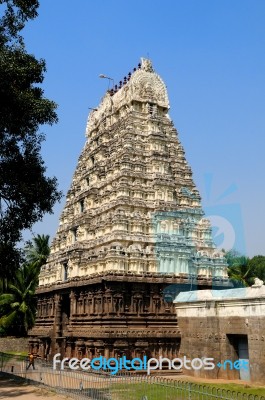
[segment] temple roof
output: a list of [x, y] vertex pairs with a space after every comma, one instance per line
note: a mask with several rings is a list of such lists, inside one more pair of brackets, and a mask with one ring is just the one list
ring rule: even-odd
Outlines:
[[265, 285], [257, 286], [252, 285], [254, 286], [250, 287], [246, 287], [229, 289], [219, 290], [200, 290], [183, 292], [179, 293], [173, 303], [179, 303], [207, 301], [221, 300], [257, 298], [265, 297]]
[[133, 101], [154, 104], [166, 110], [169, 110], [169, 101], [166, 86], [162, 79], [153, 69], [151, 61], [142, 57], [138, 68], [132, 74], [128, 73], [128, 79], [126, 76], [123, 81], [120, 81], [120, 88], [116, 85], [114, 89], [108, 91], [102, 99], [100, 105], [90, 113], [88, 120], [86, 135], [88, 136], [89, 132], [97, 127], [100, 121], [109, 116], [117, 112], [120, 108], [129, 106]]

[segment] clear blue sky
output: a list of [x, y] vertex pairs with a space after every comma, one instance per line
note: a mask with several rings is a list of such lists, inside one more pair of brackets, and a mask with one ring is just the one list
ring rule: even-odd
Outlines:
[[[52, 127], [42, 127], [47, 139], [43, 146], [43, 154], [49, 176], [55, 175], [58, 179], [60, 188], [65, 194], [69, 187], [78, 157], [85, 142], [85, 129], [89, 107], [96, 107], [107, 88], [107, 81], [97, 78], [100, 73], [106, 74], [118, 81], [136, 66], [141, 56], [152, 58], [153, 65], [168, 87], [171, 108], [170, 113], [186, 152], [187, 159], [192, 168], [194, 179], [203, 198], [203, 206], [209, 215], [219, 216], [230, 223], [239, 238], [235, 245], [248, 255], [265, 254], [265, 211], [265, 187], [264, 182], [265, 160], [265, 1], [225, 0], [220, 1], [206, 0], [186, 1], [172, 0], [142, 0], [132, 1], [110, 0], [95, 1], [83, 0], [40, 0], [39, 18], [28, 24], [24, 32], [27, 50], [46, 60], [47, 70], [44, 86], [46, 96], [58, 103], [59, 123]], [[46, 217], [34, 227], [33, 232], [54, 235], [58, 225], [59, 215], [64, 204], [64, 200], [56, 206], [54, 215]]]

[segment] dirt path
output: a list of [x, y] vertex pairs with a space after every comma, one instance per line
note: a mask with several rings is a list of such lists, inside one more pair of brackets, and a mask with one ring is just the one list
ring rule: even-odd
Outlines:
[[47, 398], [51, 400], [65, 400], [70, 398], [65, 396], [56, 394], [55, 392], [49, 391], [46, 389], [20, 382], [18, 382], [12, 379], [6, 378], [0, 378], [0, 399], [27, 400], [47, 400]]

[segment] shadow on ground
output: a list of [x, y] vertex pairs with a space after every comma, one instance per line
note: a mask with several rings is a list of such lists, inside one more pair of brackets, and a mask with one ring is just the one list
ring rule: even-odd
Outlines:
[[[0, 399], [14, 398], [18, 397], [22, 395], [28, 395], [35, 392], [35, 389], [29, 390], [30, 385], [26, 383], [19, 382], [20, 389], [19, 387], [18, 389], [18, 382], [13, 379], [4, 378], [0, 377]], [[6, 391], [1, 390], [4, 386], [5, 390]], [[25, 387], [25, 389], [22, 388]]]

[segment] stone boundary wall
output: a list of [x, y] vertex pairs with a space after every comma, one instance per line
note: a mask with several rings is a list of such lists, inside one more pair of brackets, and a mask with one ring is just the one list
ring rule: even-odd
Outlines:
[[[209, 298], [211, 294], [209, 290], [202, 290], [196, 294], [202, 299], [188, 302], [175, 302], [179, 328], [181, 333], [180, 357], [186, 355], [189, 359], [207, 357], [214, 358], [214, 363], [222, 363], [226, 360], [230, 360], [234, 362], [240, 358], [239, 354], [238, 341], [240, 336], [245, 336], [247, 343], [243, 359], [248, 359], [250, 376], [250, 381], [264, 384], [265, 372], [265, 285], [261, 286], [262, 287], [231, 289], [231, 297]], [[243, 379], [244, 374], [236, 368], [215, 368], [212, 370], [206, 370], [202, 369], [185, 371], [186, 374], [204, 378]], [[242, 297], [232, 297], [233, 294], [237, 294]], [[182, 297], [192, 295], [185, 293]]]
[[9, 351], [16, 352], [28, 352], [28, 338], [5, 337], [0, 337], [0, 352], [5, 352]]

